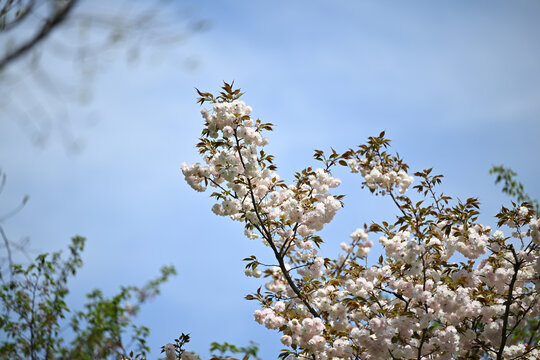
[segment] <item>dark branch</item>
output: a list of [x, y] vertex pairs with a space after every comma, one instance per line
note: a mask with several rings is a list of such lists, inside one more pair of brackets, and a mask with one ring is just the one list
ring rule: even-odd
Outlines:
[[50, 35], [55, 28], [64, 21], [78, 0], [71, 0], [64, 5], [57, 8], [51, 18], [47, 19], [38, 32], [31, 38], [21, 45], [10, 51], [0, 59], [0, 71], [6, 67], [7, 65], [25, 54]]

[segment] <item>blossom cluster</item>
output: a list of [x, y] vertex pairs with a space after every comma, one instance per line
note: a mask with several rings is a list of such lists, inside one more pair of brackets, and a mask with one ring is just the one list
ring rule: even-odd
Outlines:
[[[388, 172], [385, 172], [380, 165], [376, 165], [370, 168], [366, 166], [360, 167], [358, 161], [354, 159], [350, 159], [349, 164], [351, 172], [356, 173], [360, 172], [364, 178], [367, 187], [373, 190], [380, 188], [389, 191], [394, 187], [399, 187], [399, 194], [404, 194], [415, 178], [409, 175], [403, 170], [397, 172], [393, 170]], [[364, 158], [362, 162], [365, 166], [366, 161]]]
[[[251, 118], [252, 109], [239, 99], [240, 93], [226, 83], [220, 96], [202, 92], [200, 101], [213, 103], [212, 111], [202, 110], [205, 126], [198, 147], [206, 164], [181, 165], [188, 185], [199, 191], [213, 187], [213, 213], [245, 223], [245, 235], [251, 239], [259, 238], [273, 253], [278, 264], [274, 266], [262, 265], [254, 256], [247, 258], [246, 275], [266, 278], [265, 293], [256, 292], [246, 298], [260, 302], [261, 308], [254, 312], [255, 322], [282, 333], [281, 342], [288, 347], [279, 357], [291, 359], [464, 359], [540, 359], [539, 337], [531, 327], [540, 315], [540, 220], [531, 205], [525, 203], [500, 211], [496, 229], [477, 223], [479, 201], [472, 199], [452, 205], [451, 198], [436, 191], [441, 175], [431, 175], [431, 169], [411, 175], [402, 159], [388, 152], [389, 142], [382, 133], [357, 149], [328, 155], [317, 149], [314, 157], [323, 163], [320, 169], [306, 168], [296, 174], [293, 184], [285, 184], [277, 173], [272, 157], [261, 149], [269, 142], [262, 134], [273, 126]], [[394, 223], [373, 224], [356, 230], [350, 235], [351, 241], [341, 243], [342, 254], [334, 260], [319, 256], [317, 249], [324, 242], [317, 234], [331, 221], [342, 206], [342, 196], [331, 193], [342, 182], [332, 175], [332, 169], [340, 165], [361, 176], [363, 185], [373, 192], [391, 198], [400, 214]], [[367, 266], [367, 258], [373, 243], [377, 237], [385, 252], [374, 265]], [[422, 201], [414, 201], [406, 193], [416, 179], [421, 180], [414, 187]]]

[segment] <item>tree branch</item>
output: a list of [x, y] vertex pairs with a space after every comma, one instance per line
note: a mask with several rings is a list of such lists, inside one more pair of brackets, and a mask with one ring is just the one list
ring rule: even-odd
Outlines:
[[40, 30], [31, 38], [21, 45], [4, 55], [0, 60], [0, 71], [4, 69], [7, 65], [25, 54], [50, 35], [53, 30], [66, 19], [68, 15], [78, 0], [71, 0], [64, 5], [57, 8], [53, 16], [45, 21]]

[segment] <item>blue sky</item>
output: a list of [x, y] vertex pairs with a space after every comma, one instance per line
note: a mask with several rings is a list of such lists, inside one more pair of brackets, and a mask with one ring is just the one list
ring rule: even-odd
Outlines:
[[[45, 147], [34, 147], [14, 111], [4, 111], [0, 116], [0, 166], [8, 175], [8, 184], [0, 200], [0, 210], [10, 209], [27, 193], [31, 198], [24, 211], [4, 225], [12, 240], [28, 236], [36, 252], [64, 248], [75, 233], [88, 237], [84, 267], [73, 281], [72, 303], [81, 304], [85, 293], [96, 286], [111, 294], [122, 284], [141, 284], [155, 275], [162, 264], [174, 264], [180, 274], [163, 287], [162, 295], [144, 308], [138, 320], [151, 328], [152, 359], [157, 357], [160, 346], [186, 331], [192, 334], [191, 348], [205, 355], [210, 341], [228, 341], [242, 346], [252, 340], [260, 344], [262, 358], [275, 358], [282, 347], [278, 334], [254, 323], [252, 314], [256, 304], [242, 299], [263, 282], [243, 276], [242, 258], [254, 254], [268, 259], [267, 248], [244, 238], [240, 224], [213, 215], [207, 194], [196, 193], [185, 183], [179, 169], [182, 162], [200, 161], [195, 146], [203, 124], [194, 88], [217, 92], [222, 80], [233, 81], [246, 92], [244, 99], [254, 110], [254, 116], [275, 124], [268, 150], [275, 155], [281, 177], [291, 181], [293, 172], [314, 163], [312, 149], [344, 149], [360, 144], [369, 136], [385, 130], [395, 150], [416, 170], [431, 167], [445, 175], [444, 192], [462, 199], [476, 195], [482, 203], [482, 221], [491, 225], [500, 206], [509, 203], [487, 172], [493, 164], [504, 164], [516, 170], [530, 195], [540, 199], [537, 177], [540, 173], [540, 49], [538, 45], [540, 4], [534, 1], [481, 1], [473, 2], [391, 1], [191, 1], [192, 14], [209, 20], [211, 28], [169, 48], [152, 47], [143, 53], [139, 62], [129, 65], [119, 51], [98, 68], [90, 82], [80, 82], [79, 70], [61, 66], [61, 80], [92, 91], [92, 99], [85, 105], [63, 104], [53, 117], [67, 118], [72, 131], [85, 145], [78, 155], [66, 151], [59, 129], [53, 126]], [[360, 187], [360, 179], [344, 172], [335, 173], [344, 182], [339, 192], [346, 194], [345, 206], [323, 233], [327, 242], [324, 254], [333, 257], [350, 233], [365, 222], [392, 219], [396, 212], [387, 199], [372, 196]], [[12, 100], [30, 108], [29, 90], [9, 89]], [[43, 65], [58, 69], [62, 61], [45, 56]], [[200, 65], [189, 71], [181, 62], [195, 58]]]

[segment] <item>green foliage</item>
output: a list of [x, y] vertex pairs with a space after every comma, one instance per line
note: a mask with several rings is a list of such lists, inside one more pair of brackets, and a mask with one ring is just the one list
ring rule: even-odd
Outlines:
[[534, 206], [537, 213], [540, 213], [540, 204], [537, 199], [533, 199], [525, 192], [524, 187], [522, 183], [517, 181], [517, 173], [510, 169], [503, 166], [502, 164], [498, 166], [494, 166], [490, 169], [489, 174], [496, 174], [495, 184], [498, 184], [499, 182], [503, 182], [503, 187], [502, 192], [516, 199], [518, 203], [526, 202]]
[[[256, 360], [261, 360], [257, 355], [259, 350], [258, 345], [251, 340], [249, 345], [244, 347], [238, 347], [232, 344], [225, 342], [221, 344], [216, 342], [212, 342], [209, 349], [213, 358], [230, 358], [225, 354], [228, 352], [232, 354], [239, 354], [245, 356], [242, 358], [247, 359], [251, 356]], [[220, 353], [216, 356], [216, 351]]]
[[[70, 252], [67, 258], [63, 260], [61, 252], [40, 254], [29, 266], [11, 265], [9, 282], [1, 273], [0, 304], [0, 359], [4, 360], [33, 359], [83, 359], [87, 360], [106, 359], [115, 359], [126, 353], [125, 347], [134, 347], [144, 356], [149, 349], [146, 340], [150, 329], [132, 323], [142, 304], [159, 293], [159, 287], [177, 272], [172, 266], [162, 267], [160, 276], [140, 288], [135, 286], [122, 287], [119, 293], [111, 297], [106, 297], [101, 290], [96, 289], [87, 294], [87, 302], [84, 309], [73, 313], [69, 321], [65, 317], [71, 312], [65, 300], [69, 291], [67, 281], [83, 265], [81, 254], [84, 248], [85, 238], [75, 235], [69, 248]], [[67, 342], [63, 331], [71, 327], [73, 340]], [[131, 342], [125, 343], [126, 338]]]

